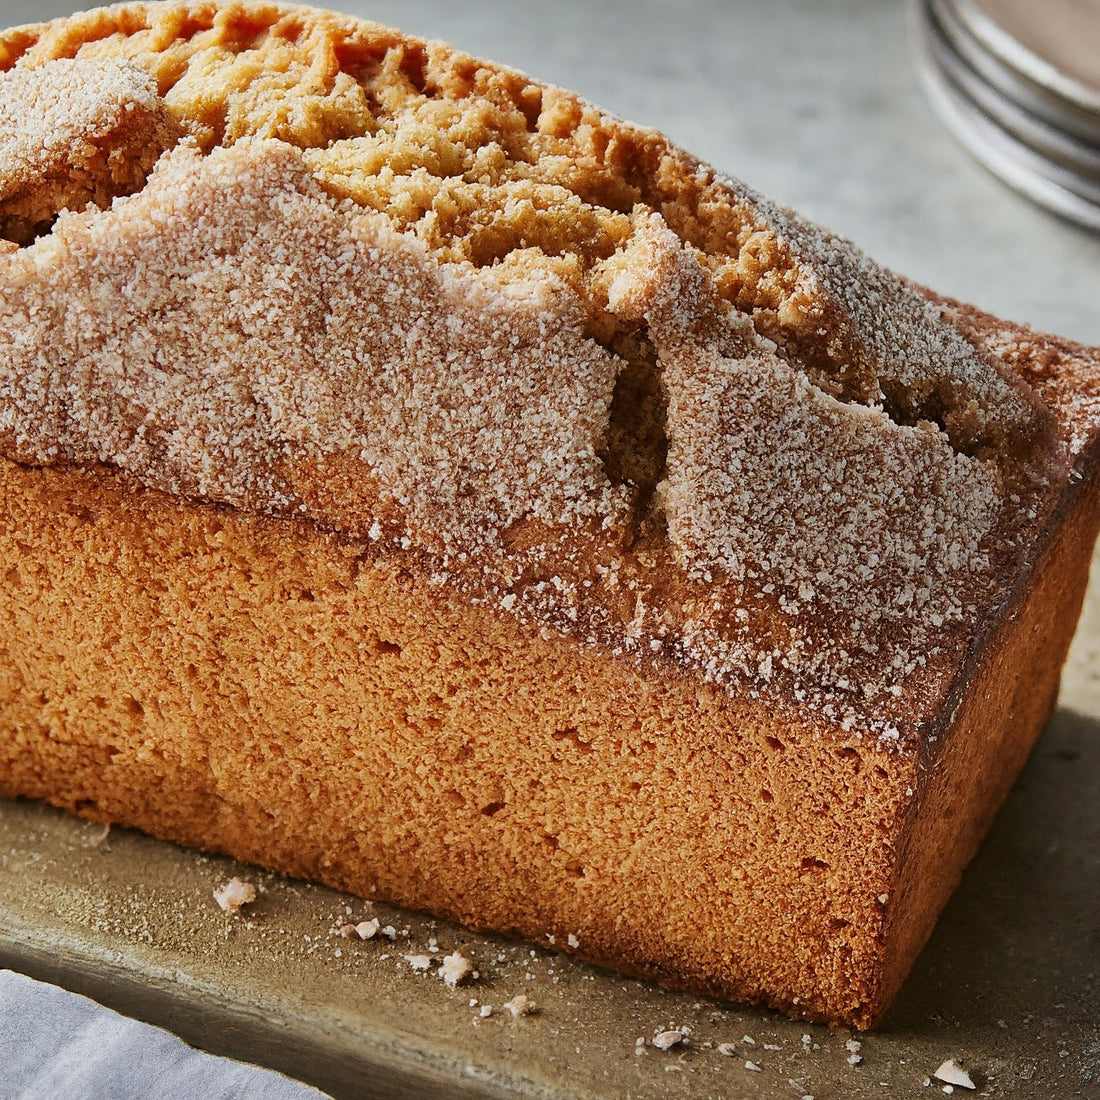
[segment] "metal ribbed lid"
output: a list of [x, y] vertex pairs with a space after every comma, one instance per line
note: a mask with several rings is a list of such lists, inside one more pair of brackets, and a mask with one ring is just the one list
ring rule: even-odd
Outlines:
[[916, 25], [924, 78], [934, 106], [957, 135], [985, 165], [1015, 188], [1058, 213], [1100, 231], [1100, 0], [943, 0], [918, 0]]

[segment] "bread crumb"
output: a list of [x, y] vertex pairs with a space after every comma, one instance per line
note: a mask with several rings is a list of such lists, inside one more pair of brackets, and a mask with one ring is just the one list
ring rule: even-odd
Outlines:
[[509, 1010], [514, 1018], [534, 1014], [537, 1010], [537, 1006], [535, 1002], [530, 999], [524, 994], [518, 994], [509, 1001], [505, 1003], [503, 1007]]
[[454, 988], [466, 981], [474, 972], [472, 964], [464, 955], [457, 951], [442, 958], [439, 974], [441, 978], [449, 987]]
[[683, 1041], [683, 1034], [681, 1030], [677, 1029], [670, 1029], [658, 1033], [653, 1040], [653, 1045], [661, 1050], [666, 1051]]
[[431, 960], [430, 956], [421, 954], [415, 955], [404, 955], [403, 957], [409, 965], [412, 970], [421, 972], [426, 971], [431, 967]]
[[213, 891], [213, 897], [221, 909], [226, 912], [239, 913], [242, 906], [253, 903], [256, 899], [257, 895], [256, 887], [250, 882], [234, 877], [228, 882]]
[[570, 932], [567, 937], [567, 943], [569, 947], [574, 949], [579, 948], [580, 942], [577, 936]]
[[377, 918], [373, 918], [368, 921], [363, 921], [353, 927], [355, 932], [361, 940], [368, 940], [373, 938], [379, 933], [380, 927], [380, 923]]
[[727, 1057], [734, 1057], [738, 1052], [736, 1047], [734, 1044], [726, 1042], [727, 1043], [720, 1043], [716, 1048], [718, 1053]]
[[481, 1005], [479, 1011], [480, 1018], [488, 1018], [492, 1016], [493, 1012], [493, 1007], [490, 1005]]
[[761, 1067], [757, 1064], [747, 1059], [743, 1067], [747, 1070], [754, 1072], [762, 1072]]
[[950, 1085], [957, 1085], [973, 1091], [976, 1087], [968, 1072], [953, 1059], [947, 1059], [932, 1073], [935, 1078]]

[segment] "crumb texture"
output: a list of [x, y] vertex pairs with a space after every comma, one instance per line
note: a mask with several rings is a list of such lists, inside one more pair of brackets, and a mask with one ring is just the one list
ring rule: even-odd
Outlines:
[[0, 45], [0, 140], [14, 151], [0, 181], [8, 206], [0, 336], [9, 350], [0, 378], [0, 434], [5, 454], [22, 462], [113, 465], [153, 488], [266, 513], [302, 516], [395, 553], [428, 553], [433, 577], [539, 627], [551, 626], [640, 661], [671, 659], [757, 693], [779, 693], [897, 739], [893, 700], [908, 693], [910, 717], [944, 690], [930, 663], [948, 669], [975, 625], [1001, 598], [1066, 462], [1065, 430], [1029, 384], [940, 307], [851, 248], [691, 159], [656, 134], [613, 119], [568, 93], [383, 27], [301, 8], [200, 3], [120, 6], [8, 34]]

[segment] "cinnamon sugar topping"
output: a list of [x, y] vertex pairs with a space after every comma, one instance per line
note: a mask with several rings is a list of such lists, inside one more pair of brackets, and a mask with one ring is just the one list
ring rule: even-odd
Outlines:
[[0, 163], [5, 167], [0, 178], [0, 236], [24, 244], [48, 229], [54, 215], [64, 208], [80, 209], [88, 202], [106, 206], [115, 196], [141, 188], [148, 172], [162, 151], [178, 139], [180, 131], [158, 98], [155, 80], [139, 68], [115, 62], [97, 63], [80, 59], [61, 59], [39, 70], [16, 69], [0, 81]]
[[159, 489], [272, 511], [308, 511], [334, 528], [355, 528], [356, 503], [333, 495], [312, 508], [293, 487], [305, 476], [292, 468], [337, 454], [356, 462], [428, 543], [475, 544], [524, 517], [567, 524], [589, 515], [612, 515], [613, 498], [596, 454], [615, 380], [610, 355], [583, 337], [567, 292], [551, 274], [504, 283], [491, 273], [439, 264], [418, 241], [398, 235], [384, 220], [336, 203], [314, 185], [296, 149], [276, 141], [243, 142], [205, 157], [183, 144], [161, 162], [145, 190], [108, 211], [62, 216], [49, 239], [7, 260], [8, 314], [0, 323], [16, 358], [2, 390], [4, 427], [20, 460], [42, 463], [60, 451], [72, 461], [113, 463]]
[[[755, 694], [779, 690], [853, 728], [900, 740], [901, 716], [915, 714], [912, 672], [960, 650], [978, 618], [996, 606], [1065, 465], [1060, 425], [1020, 379], [923, 296], [852, 249], [690, 160], [654, 134], [612, 119], [567, 93], [369, 24], [270, 5], [224, 10], [201, 4], [112, 8], [94, 37], [78, 19], [0, 45], [17, 67], [0, 78], [0, 190], [10, 251], [0, 258], [0, 437], [4, 454], [23, 462], [107, 463], [156, 489], [314, 521], [364, 540], [375, 552], [420, 554], [434, 576], [525, 620], [645, 661], [676, 661]], [[47, 178], [68, 180], [39, 211], [10, 205]], [[925, 671], [923, 690], [935, 696], [947, 683]]]

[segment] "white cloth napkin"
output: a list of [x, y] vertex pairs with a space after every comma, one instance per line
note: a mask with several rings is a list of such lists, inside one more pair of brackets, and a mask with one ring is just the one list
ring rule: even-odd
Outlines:
[[5, 1100], [138, 1100], [325, 1100], [323, 1093], [271, 1071], [197, 1051], [170, 1033], [115, 1013], [84, 997], [7, 970], [0, 970], [0, 1099]]

